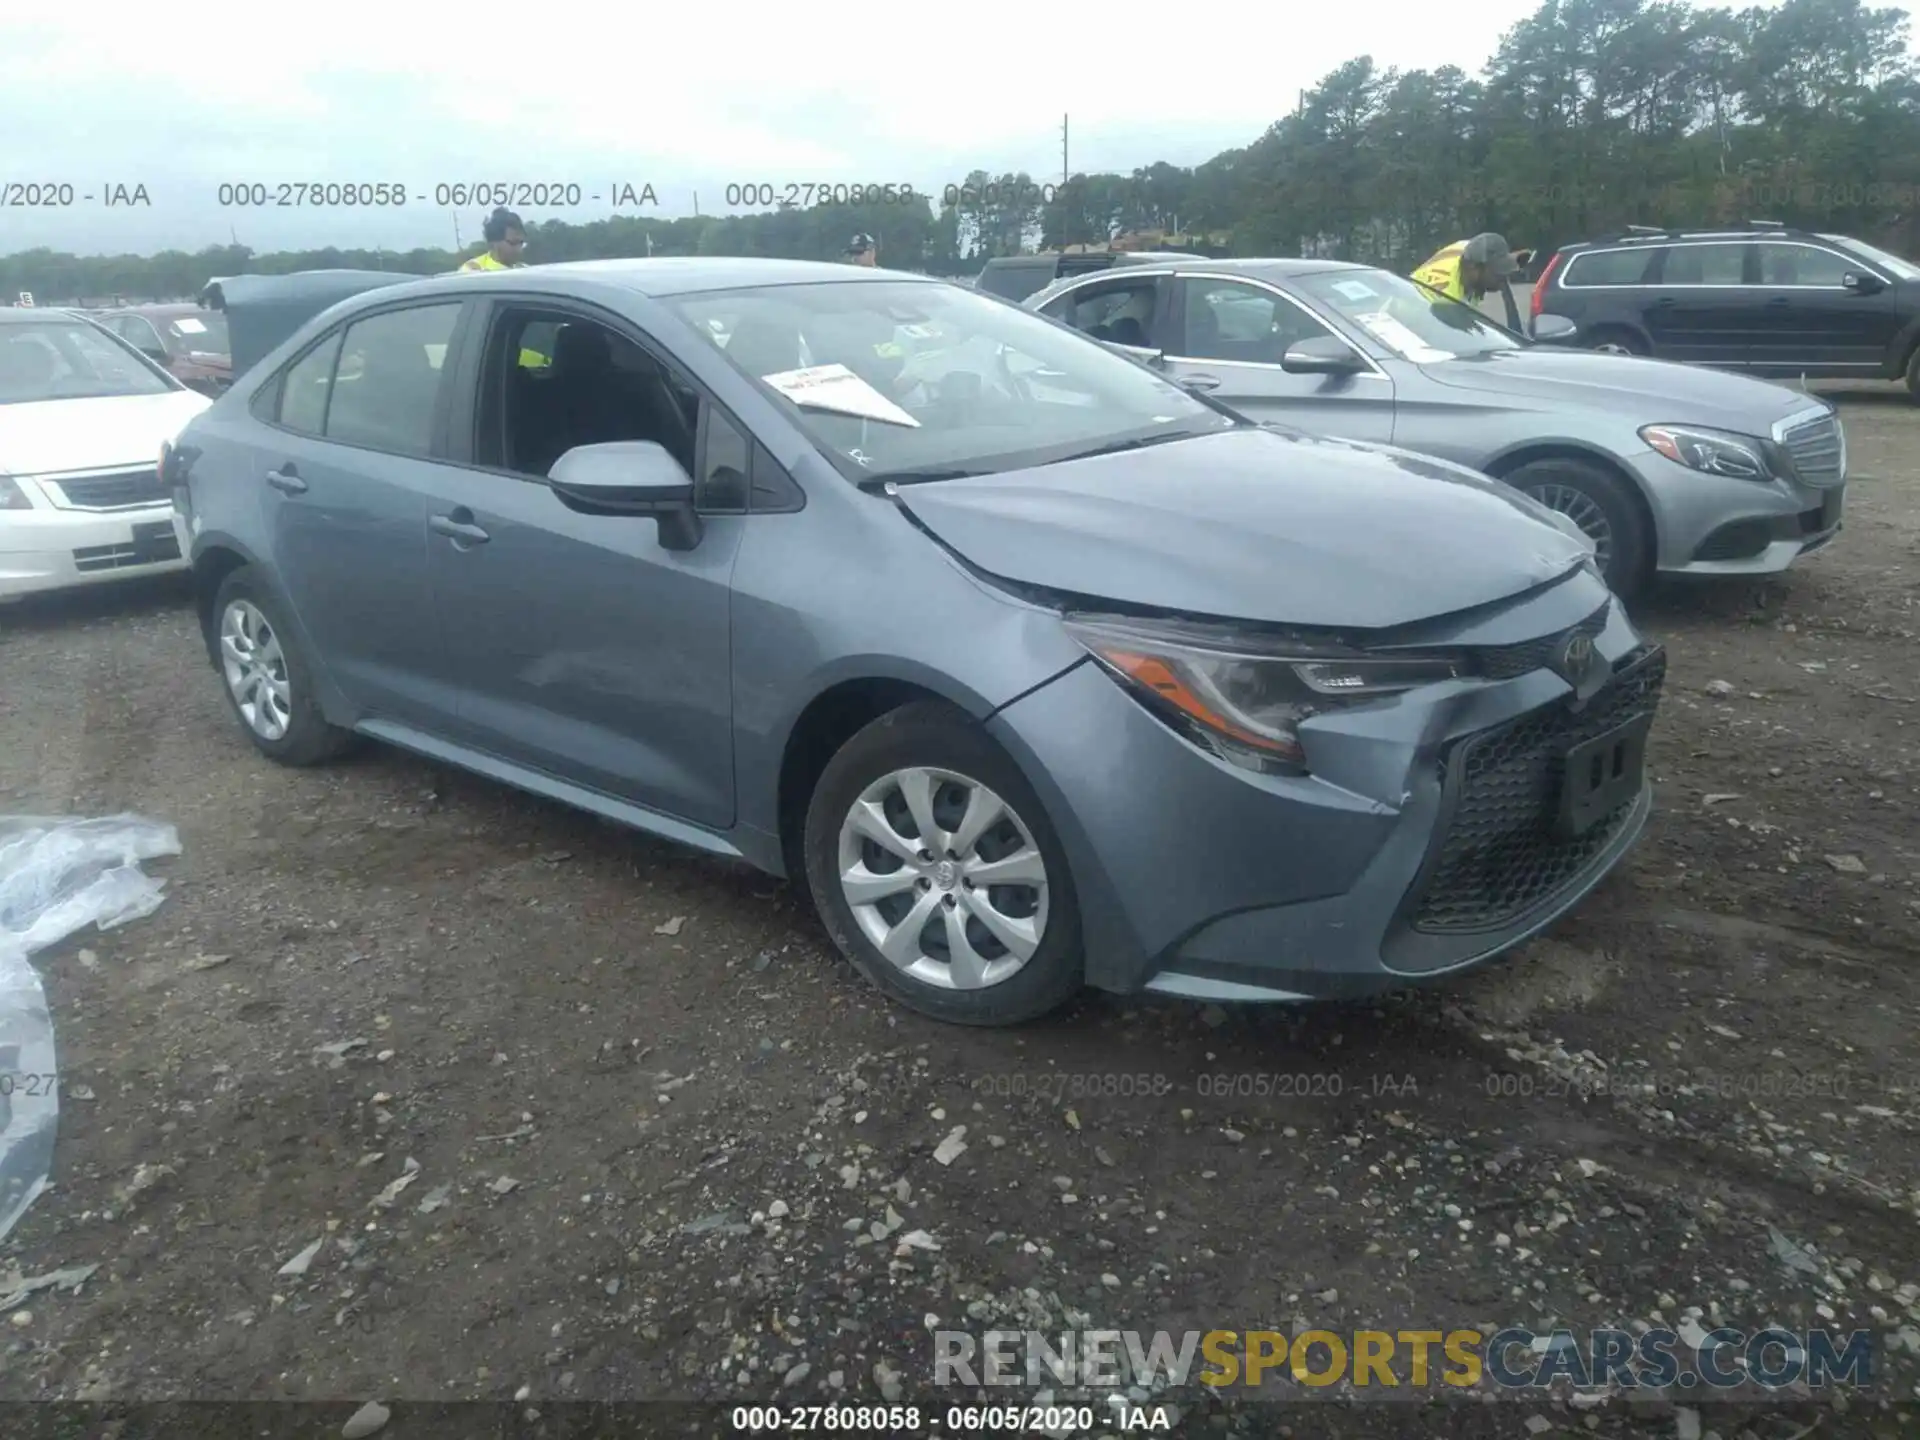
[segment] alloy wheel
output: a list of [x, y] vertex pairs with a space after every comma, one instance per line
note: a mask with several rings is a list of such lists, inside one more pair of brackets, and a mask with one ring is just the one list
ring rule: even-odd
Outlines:
[[838, 867], [841, 889], [860, 930], [893, 966], [921, 981], [947, 989], [974, 990], [1003, 983], [1030, 962], [1046, 934], [1049, 891], [1045, 861], [1029, 827], [1003, 798], [979, 782], [949, 770], [919, 767], [891, 771], [868, 786], [850, 808], [839, 830]]
[[236, 599], [229, 603], [221, 618], [219, 650], [224, 677], [242, 719], [257, 736], [270, 742], [283, 739], [291, 723], [291, 692], [286, 659], [279, 640], [263, 612], [248, 600]]
[[1595, 544], [1595, 562], [1603, 574], [1608, 572], [1613, 556], [1613, 529], [1603, 509], [1595, 499], [1582, 490], [1563, 485], [1549, 484], [1528, 490], [1530, 496], [1547, 508], [1568, 516]]

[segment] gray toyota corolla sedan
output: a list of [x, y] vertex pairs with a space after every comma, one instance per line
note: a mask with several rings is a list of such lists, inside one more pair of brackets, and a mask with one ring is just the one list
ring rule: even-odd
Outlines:
[[1845, 436], [1832, 406], [1812, 396], [1762, 380], [1665, 362], [1565, 349], [1578, 329], [1560, 317], [1540, 317], [1537, 344], [1520, 339], [1476, 311], [1382, 270], [1322, 260], [1179, 260], [1161, 260], [1056, 283], [1026, 301], [1027, 306], [1113, 345], [1253, 417], [1356, 440], [1387, 442], [1457, 462], [1505, 480], [1574, 520], [1594, 540], [1603, 573], [1617, 592], [1630, 598], [1652, 574], [1728, 575], [1777, 572], [1834, 537], [1841, 523], [1846, 475]]
[[1608, 593], [1575, 527], [1505, 487], [1440, 460], [1253, 425], [1057, 324], [948, 284], [875, 270], [766, 260], [658, 259], [573, 264], [417, 281], [265, 278], [228, 297], [236, 348], [259, 337], [247, 309], [298, 324], [184, 432], [162, 462], [197, 579], [209, 652], [244, 733], [271, 759], [306, 765], [368, 735], [806, 884], [839, 949], [890, 996], [951, 1022], [1006, 1023], [1048, 1011], [1083, 986], [1229, 1000], [1357, 995], [1483, 962], [1552, 922], [1597, 884], [1637, 838], [1652, 803], [1642, 758], [1665, 667]]

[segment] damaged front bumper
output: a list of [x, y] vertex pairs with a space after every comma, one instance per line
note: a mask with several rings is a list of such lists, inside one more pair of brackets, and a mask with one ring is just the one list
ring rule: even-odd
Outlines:
[[[1637, 840], [1653, 803], [1639, 758], [1664, 676], [1664, 652], [1645, 644], [1596, 578], [1584, 575], [1460, 629], [1448, 642], [1489, 658], [1477, 674], [1308, 722], [1309, 775], [1262, 775], [1225, 763], [1178, 736], [1093, 663], [1080, 666], [1001, 712], [991, 724], [1039, 787], [1065, 846], [1082, 918], [1089, 985], [1124, 993], [1143, 990], [1213, 1000], [1291, 1000], [1361, 996], [1483, 963], [1551, 924], [1595, 887]], [[1597, 656], [1584, 700], [1551, 664], [1577, 633]], [[1102, 743], [1088, 744], [1090, 716]]]

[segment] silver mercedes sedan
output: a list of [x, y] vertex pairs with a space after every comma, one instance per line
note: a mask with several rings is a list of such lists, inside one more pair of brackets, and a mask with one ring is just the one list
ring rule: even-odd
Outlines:
[[1063, 278], [1024, 303], [1253, 418], [1339, 438], [1387, 444], [1461, 463], [1505, 481], [1580, 525], [1612, 589], [1631, 597], [1654, 575], [1758, 575], [1782, 570], [1838, 533], [1844, 506], [1847, 452], [1841, 422], [1831, 404], [1785, 385], [1667, 362], [1569, 349], [1578, 327], [1558, 317], [1542, 316], [1532, 341], [1496, 324], [1480, 312], [1381, 269], [1324, 260], [1178, 258]]

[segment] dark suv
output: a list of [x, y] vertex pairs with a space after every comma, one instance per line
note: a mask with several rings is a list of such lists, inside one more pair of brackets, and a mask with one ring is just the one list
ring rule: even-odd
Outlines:
[[1683, 231], [1633, 227], [1621, 234], [1565, 247], [1555, 254], [1532, 291], [1532, 315], [1557, 314], [1577, 322], [1590, 348], [1724, 367], [1769, 377], [1903, 379], [1920, 400], [1920, 265], [1848, 237], [1752, 222], [1730, 229]]

